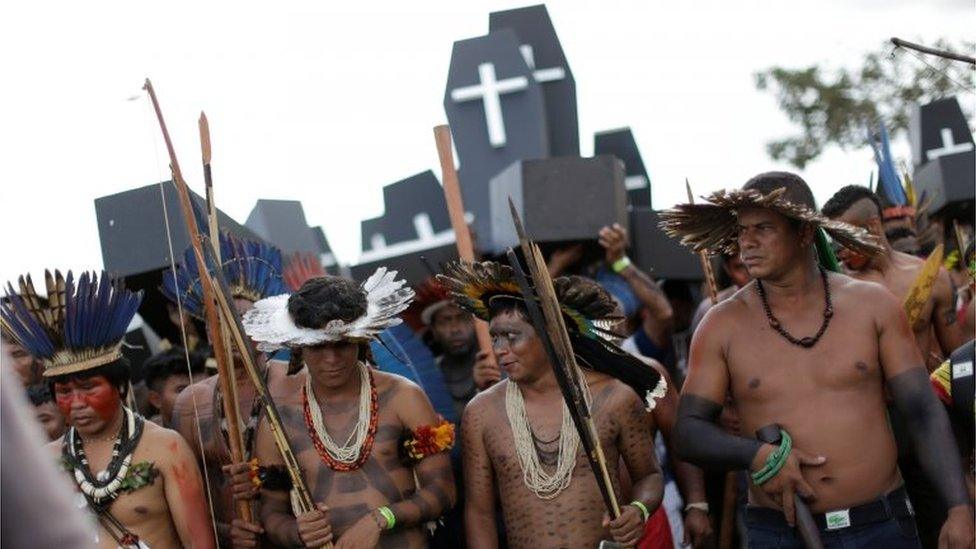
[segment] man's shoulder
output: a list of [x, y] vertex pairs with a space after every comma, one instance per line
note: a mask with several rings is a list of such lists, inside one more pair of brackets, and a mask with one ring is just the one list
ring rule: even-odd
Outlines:
[[476, 413], [483, 413], [490, 408], [504, 396], [509, 380], [503, 379], [484, 390], [477, 393], [466, 405], [464, 411], [465, 415]]
[[702, 325], [714, 325], [725, 326], [729, 320], [735, 319], [747, 313], [750, 305], [751, 297], [751, 292], [754, 292], [755, 281], [752, 281], [747, 284], [716, 304], [709, 307], [702, 320]]
[[145, 451], [152, 456], [155, 460], [164, 462], [172, 460], [179, 454], [181, 449], [189, 449], [187, 443], [179, 433], [173, 430], [163, 427], [151, 422], [147, 421], [144, 424], [142, 438], [139, 445], [144, 447]]
[[197, 413], [203, 408], [209, 409], [216, 385], [217, 380], [215, 375], [187, 386], [177, 397], [174, 406], [174, 414], [186, 413], [195, 409]]
[[830, 273], [829, 277], [832, 293], [843, 299], [881, 299], [883, 300], [894, 299], [894, 295], [886, 286], [879, 282], [850, 276], [846, 274], [838, 273]]

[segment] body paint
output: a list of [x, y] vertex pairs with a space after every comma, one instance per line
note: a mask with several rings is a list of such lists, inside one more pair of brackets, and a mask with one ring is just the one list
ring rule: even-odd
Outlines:
[[104, 376], [96, 376], [91, 378], [79, 381], [75, 380], [64, 383], [55, 383], [55, 398], [58, 408], [66, 419], [70, 419], [72, 409], [81, 404], [81, 406], [90, 408], [104, 421], [110, 421], [117, 413], [121, 404], [121, 398], [118, 391], [112, 386]]

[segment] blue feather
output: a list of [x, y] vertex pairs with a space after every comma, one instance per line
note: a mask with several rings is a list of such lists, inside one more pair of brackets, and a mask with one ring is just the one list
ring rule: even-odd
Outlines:
[[436, 363], [433, 355], [427, 347], [408, 326], [403, 324], [389, 328], [380, 334], [381, 343], [374, 341], [370, 343], [377, 367], [382, 371], [398, 374], [409, 379], [420, 386], [428, 396], [436, 412], [449, 421], [456, 423], [458, 419], [452, 396], [449, 392], [442, 373]]
[[880, 143], [876, 142], [869, 134], [869, 139], [879, 171], [878, 189], [893, 206], [905, 206], [908, 200], [894, 164], [894, 159], [890, 147], [889, 135], [884, 124], [880, 122], [879, 127]]

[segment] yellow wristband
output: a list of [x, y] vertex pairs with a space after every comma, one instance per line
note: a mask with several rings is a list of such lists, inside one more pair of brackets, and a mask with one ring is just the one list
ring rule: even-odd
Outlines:
[[613, 263], [611, 266], [612, 271], [617, 274], [621, 273], [629, 267], [630, 267], [632, 263], [629, 257], [625, 255]]
[[646, 522], [648, 519], [650, 514], [648, 509], [645, 504], [637, 500], [630, 502], [630, 505], [637, 507], [640, 511], [643, 517], [643, 521]]

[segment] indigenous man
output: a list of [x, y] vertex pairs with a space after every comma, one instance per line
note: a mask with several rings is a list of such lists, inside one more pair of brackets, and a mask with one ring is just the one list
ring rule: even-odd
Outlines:
[[509, 377], [476, 396], [466, 408], [462, 419], [466, 533], [470, 547], [496, 547], [498, 538], [494, 516], [496, 492], [500, 498], [508, 544], [513, 547], [596, 547], [602, 539], [612, 539], [632, 548], [639, 540], [647, 517], [659, 507], [663, 490], [661, 473], [654, 454], [653, 421], [646, 409], [665, 391], [658, 373], [602, 338], [593, 321], [609, 323], [616, 305], [608, 293], [594, 282], [580, 277], [561, 277], [555, 281], [560, 304], [573, 321], [567, 322], [579, 362], [591, 367], [581, 373], [616, 494], [620, 493], [618, 466], [621, 456], [633, 483], [631, 503], [622, 502], [620, 518], [609, 521], [595, 476], [580, 450], [580, 440], [541, 341], [529, 320], [511, 269], [493, 262], [451, 265], [440, 280], [450, 288], [458, 306], [489, 322], [496, 362]]
[[[890, 244], [883, 222], [881, 201], [876, 194], [863, 186], [849, 185], [839, 190], [822, 208], [825, 216], [865, 229], [884, 247], [882, 253], [869, 257], [843, 247], [839, 253], [853, 277], [878, 283], [885, 286], [901, 303], [912, 290], [924, 264], [924, 260], [896, 250]], [[966, 341], [957, 322], [954, 291], [948, 274], [944, 268], [940, 267], [929, 297], [912, 329], [920, 352], [929, 370], [934, 370], [950, 352]], [[923, 546], [928, 548], [936, 545], [947, 511], [932, 483], [925, 474], [907, 434], [909, 420], [893, 408], [891, 412], [892, 425], [899, 450], [899, 465], [911, 500], [915, 503], [917, 524]]]
[[[905, 412], [923, 465], [951, 509], [941, 537], [949, 547], [972, 547], [972, 517], [946, 416], [928, 384], [928, 377], [899, 302], [881, 286], [830, 273], [818, 265], [813, 241], [827, 247], [821, 228], [842, 245], [865, 255], [879, 252], [864, 230], [828, 220], [815, 213], [813, 197], [805, 182], [793, 173], [771, 172], [756, 176], [741, 190], [715, 193], [705, 203], [681, 205], [664, 215], [665, 229], [699, 251], [738, 251], [754, 280], [708, 312], [694, 337], [690, 357], [690, 371], [680, 401], [678, 425], [679, 450], [685, 458], [702, 466], [752, 470], [752, 484], [746, 522], [750, 544], [758, 546], [800, 547], [800, 541], [793, 530], [795, 513], [794, 494], [806, 498], [827, 547], [918, 547], [918, 537], [897, 466], [895, 443], [886, 418], [885, 383], [897, 407]], [[737, 406], [743, 433], [750, 434], [772, 424], [780, 426], [781, 446], [726, 433], [716, 423], [728, 391]]]
[[178, 434], [147, 421], [123, 405], [129, 384], [129, 365], [120, 352], [122, 339], [142, 297], [129, 291], [107, 276], [83, 273], [76, 282], [70, 271], [65, 278], [57, 272], [46, 274], [48, 305], [41, 305], [29, 277], [20, 279], [21, 295], [15, 295], [8, 285], [10, 301], [2, 306], [2, 321], [21, 345], [44, 363], [44, 375], [53, 389], [57, 404], [70, 426], [62, 439], [49, 444], [50, 451], [58, 455], [99, 523], [99, 546], [104, 548], [127, 547], [177, 547], [210, 548], [215, 546], [200, 474], [188, 445]]
[[[250, 480], [252, 466], [248, 463], [232, 464], [227, 427], [217, 376], [212, 376], [192, 384], [177, 397], [172, 415], [174, 426], [187, 440], [204, 468], [219, 539], [222, 545], [230, 542], [230, 530], [235, 511], [234, 504], [235, 491], [234, 474], [242, 475], [246, 482], [238, 483], [239, 497], [250, 499], [256, 495], [255, 486]], [[242, 314], [254, 307], [254, 302], [266, 297], [287, 294], [281, 275], [282, 257], [278, 249], [265, 243], [241, 239], [221, 232], [221, 256], [223, 277], [227, 280], [238, 313]], [[164, 274], [162, 291], [186, 318], [202, 318], [204, 314], [200, 283], [192, 248], [184, 253], [184, 262], [175, 272]], [[244, 423], [242, 431], [244, 461], [249, 462], [254, 456], [255, 433], [263, 410], [251, 380], [244, 368], [240, 353], [235, 347], [233, 352], [236, 389], [240, 419]], [[298, 390], [298, 385], [289, 386], [284, 364], [269, 365], [259, 353], [257, 366], [270, 386], [284, 392]], [[257, 473], [268, 479], [267, 487], [288, 490], [287, 474], [280, 470], [259, 468]], [[182, 362], [184, 374], [188, 369], [181, 351], [177, 359]]]
[[58, 409], [53, 396], [48, 386], [43, 384], [38, 384], [27, 387], [27, 397], [34, 409], [35, 417], [50, 441], [59, 440], [63, 434], [66, 428], [65, 419]]
[[13, 336], [9, 334], [7, 330], [4, 329], [0, 331], [0, 341], [7, 352], [10, 359], [7, 363], [12, 365], [13, 371], [24, 388], [41, 382], [43, 367], [22, 345], [18, 344]]
[[178, 346], [155, 354], [144, 363], [146, 385], [148, 390], [148, 401], [158, 411], [158, 415], [151, 418], [157, 424], [169, 428], [173, 428], [173, 411], [178, 396], [191, 384], [191, 376], [204, 376], [206, 357], [199, 353], [190, 353], [188, 363], [186, 351]]
[[[453, 425], [439, 420], [422, 389], [404, 378], [375, 370], [369, 363], [368, 343], [383, 330], [400, 322], [397, 315], [407, 307], [414, 293], [382, 267], [361, 286], [342, 277], [327, 276], [310, 279], [294, 294], [263, 299], [243, 317], [247, 334], [265, 350], [288, 345], [294, 362], [305, 367], [297, 376], [304, 388], [291, 394], [275, 393], [275, 400], [288, 438], [318, 509], [295, 516], [287, 494], [266, 490], [261, 493], [261, 526], [235, 523], [235, 543], [242, 547], [252, 545], [254, 535], [263, 532], [277, 545], [317, 547], [335, 539], [338, 548], [383, 547], [425, 547], [427, 537], [420, 526], [437, 518], [454, 504], [455, 494], [448, 452], [454, 441]], [[266, 421], [258, 429], [256, 456], [262, 465], [283, 464]]]
[[[869, 257], [845, 248], [840, 251], [839, 255], [849, 270], [849, 274], [857, 279], [874, 281], [888, 288], [902, 302], [912, 289], [924, 263], [922, 259], [894, 250], [888, 240], [882, 222], [882, 208], [878, 196], [866, 187], [850, 185], [839, 190], [823, 207], [823, 214], [829, 218], [863, 228], [874, 237], [883, 248], [883, 252]], [[940, 268], [929, 298], [916, 324], [912, 326], [919, 350], [931, 370], [939, 366], [944, 358], [953, 350], [965, 342], [966, 337], [959, 328], [955, 308], [955, 297], [949, 276], [944, 268]], [[940, 356], [931, 357], [931, 349], [938, 349]]]

